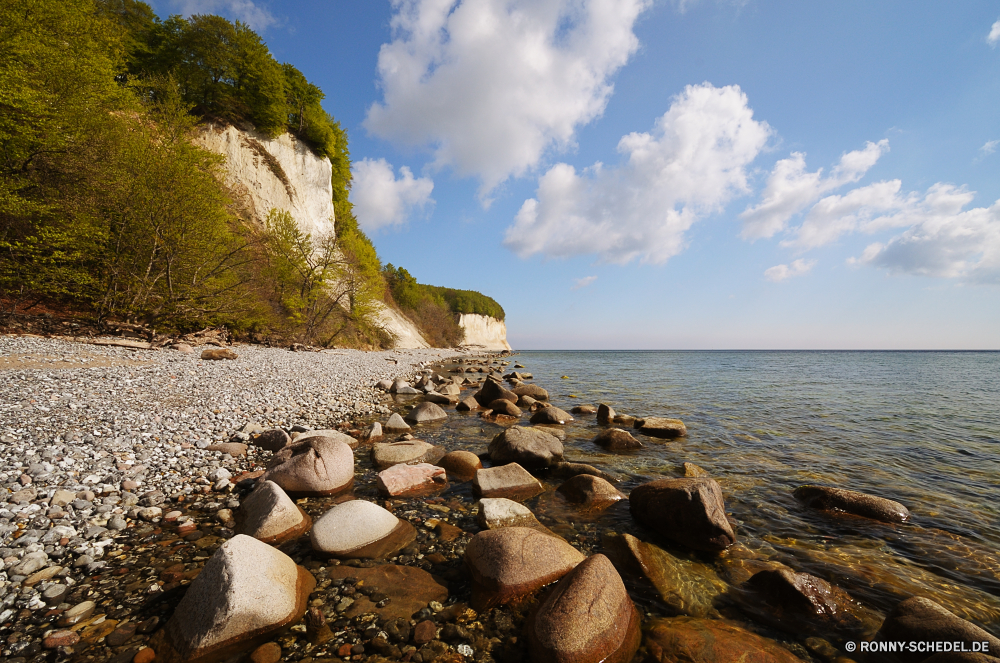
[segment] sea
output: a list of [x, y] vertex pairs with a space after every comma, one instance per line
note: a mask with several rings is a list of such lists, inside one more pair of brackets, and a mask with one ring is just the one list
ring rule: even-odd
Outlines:
[[[552, 404], [569, 412], [575, 405], [607, 403], [619, 414], [680, 418], [689, 435], [669, 442], [636, 434], [645, 448], [629, 453], [609, 453], [592, 442], [600, 429], [593, 415], [579, 415], [563, 429], [566, 460], [592, 464], [618, 477], [622, 493], [653, 479], [682, 476], [682, 463], [695, 463], [719, 482], [737, 534], [746, 572], [776, 562], [819, 577], [846, 591], [859, 605], [880, 619], [905, 597], [925, 596], [994, 633], [1000, 633], [1000, 352], [772, 351], [523, 351], [510, 358], [534, 376], [532, 382], [548, 389]], [[691, 592], [669, 610], [655, 596], [640, 606], [650, 614], [692, 614], [740, 619], [723, 596], [741, 575], [732, 562], [675, 548], [631, 521], [626, 502], [598, 513], [582, 513], [554, 492], [559, 480], [546, 477], [546, 493], [528, 503], [541, 521], [572, 541], [575, 535], [598, 551], [609, 535], [625, 532], [663, 547], [679, 584]], [[903, 503], [913, 515], [907, 524], [890, 524], [816, 511], [801, 504], [792, 496], [796, 486], [819, 484], [879, 495]], [[438, 427], [421, 431], [422, 440], [481, 453], [501, 427], [472, 413], [456, 413]], [[684, 601], [697, 603], [700, 591], [710, 605], [684, 609]]]

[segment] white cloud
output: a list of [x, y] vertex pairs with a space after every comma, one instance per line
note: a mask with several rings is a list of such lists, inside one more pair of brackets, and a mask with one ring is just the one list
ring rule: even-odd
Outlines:
[[998, 20], [992, 24], [991, 29], [987, 38], [987, 42], [994, 48], [1000, 41], [1000, 20]]
[[422, 208], [435, 202], [430, 198], [433, 188], [433, 181], [425, 177], [415, 178], [409, 168], [404, 166], [399, 169], [400, 177], [395, 176], [392, 165], [384, 159], [373, 160], [366, 158], [353, 164], [352, 169], [353, 182], [350, 199], [353, 204], [355, 216], [363, 229], [367, 231], [374, 231], [387, 226], [403, 225], [415, 208]]
[[394, 41], [381, 47], [378, 62], [379, 83], [385, 99], [370, 106], [364, 125], [374, 134], [397, 143], [433, 147], [436, 166], [452, 166], [459, 175], [479, 177], [483, 197], [511, 176], [520, 176], [536, 165], [549, 147], [566, 148], [572, 146], [576, 129], [601, 115], [614, 88], [608, 79], [625, 64], [639, 46], [632, 28], [638, 16], [653, 3], [649, 0], [392, 0], [395, 12], [391, 20]]
[[251, 0], [171, 0], [171, 4], [184, 16], [188, 16], [196, 14], [213, 14], [224, 15], [233, 19], [242, 21], [255, 31], [263, 31], [278, 22], [275, 16], [265, 8], [257, 5]]
[[540, 179], [535, 198], [526, 200], [506, 234], [505, 245], [523, 258], [540, 252], [553, 257], [595, 253], [607, 262], [626, 263], [639, 257], [643, 262], [663, 263], [683, 249], [685, 231], [698, 219], [720, 210], [735, 195], [748, 192], [746, 168], [763, 148], [772, 130], [765, 122], [755, 121], [745, 95], [737, 85], [717, 88], [708, 83], [688, 87], [674, 99], [668, 111], [656, 121], [653, 132], [628, 134], [619, 141], [618, 150], [625, 157], [620, 166], [607, 168], [598, 162], [579, 175], [573, 166], [560, 163], [548, 170]]
[[791, 263], [791, 265], [784, 264], [776, 265], [764, 271], [764, 277], [773, 282], [779, 282], [789, 278], [806, 274], [815, 266], [816, 260], [811, 260], [797, 259]]
[[742, 237], [752, 240], [771, 237], [786, 228], [790, 218], [821, 198], [826, 193], [858, 180], [876, 163], [882, 154], [888, 150], [888, 141], [884, 139], [876, 143], [867, 142], [864, 149], [845, 153], [828, 177], [823, 177], [823, 169], [807, 173], [805, 163], [805, 154], [796, 152], [786, 159], [779, 160], [772, 171], [762, 195], [763, 200], [756, 207], [749, 207], [740, 215], [743, 221]]
[[811, 249], [831, 243], [844, 234], [850, 233], [867, 224], [876, 215], [896, 210], [906, 202], [899, 198], [901, 180], [890, 180], [856, 188], [843, 195], [835, 195], [826, 197], [817, 202], [808, 213], [804, 221], [796, 230], [793, 238], [783, 241], [781, 245], [804, 249]]
[[576, 290], [587, 287], [597, 280], [598, 276], [588, 276], [573, 280], [574, 284], [571, 289]]
[[874, 218], [860, 229], [869, 232], [891, 227], [908, 227], [905, 231], [884, 243], [875, 242], [867, 247], [860, 258], [848, 260], [852, 264], [866, 264], [887, 269], [893, 273], [964, 279], [972, 282], [1000, 284], [1000, 199], [989, 208], [963, 209], [974, 200], [975, 194], [961, 187], [939, 183], [931, 187], [923, 197], [911, 197], [901, 203], [899, 211], [891, 215]]
[[1000, 145], [1000, 140], [989, 140], [984, 145], [979, 148], [979, 151], [983, 157], [993, 154], [996, 150], [997, 146]]

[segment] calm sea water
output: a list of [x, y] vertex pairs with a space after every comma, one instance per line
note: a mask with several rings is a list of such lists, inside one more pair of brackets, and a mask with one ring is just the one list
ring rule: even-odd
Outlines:
[[[553, 404], [568, 411], [576, 404], [609, 403], [618, 413], [682, 418], [689, 437], [666, 442], [638, 435], [647, 447], [629, 454], [608, 454], [591, 442], [599, 429], [593, 417], [581, 417], [566, 427], [566, 458], [620, 473], [625, 493], [640, 483], [665, 476], [679, 476], [682, 462], [693, 462], [708, 471], [722, 485], [728, 511], [737, 519], [739, 541], [762, 558], [779, 561], [837, 583], [867, 607], [884, 614], [900, 600], [912, 595], [927, 596], [996, 633], [1000, 633], [1000, 352], [595, 352], [531, 351], [515, 357], [550, 394]], [[838, 518], [804, 508], [792, 496], [793, 489], [805, 483], [826, 484], [893, 498], [911, 509], [911, 523], [888, 525], [855, 518]], [[481, 452], [499, 427], [466, 413], [425, 436], [448, 446]], [[649, 541], [650, 536], [632, 523], [624, 505], [595, 518], [581, 519], [546, 493], [532, 507], [544, 518], [587, 521], [586, 529], [630, 532]], [[719, 568], [717, 562], [695, 559], [696, 564]]]

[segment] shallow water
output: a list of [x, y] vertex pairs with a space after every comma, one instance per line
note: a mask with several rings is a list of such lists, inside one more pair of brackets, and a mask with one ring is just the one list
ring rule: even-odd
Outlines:
[[[691, 461], [708, 471], [722, 486], [728, 510], [736, 520], [739, 540], [759, 558], [781, 562], [838, 584], [867, 608], [883, 614], [909, 595], [924, 595], [997, 634], [1000, 627], [1000, 355], [989, 352], [536, 352], [514, 356], [550, 394], [551, 403], [567, 411], [577, 404], [608, 403], [621, 415], [678, 417], [687, 424], [688, 437], [666, 442], [636, 434], [647, 447], [628, 454], [610, 454], [591, 442], [599, 429], [593, 415], [582, 415], [565, 427], [566, 460], [590, 463], [621, 476], [623, 493], [654, 478], [681, 475], [680, 464]], [[550, 479], [545, 494], [527, 503], [541, 520], [581, 546], [600, 550], [600, 537], [608, 531], [625, 532], [664, 545], [631, 521], [625, 504], [597, 514], [582, 514], [552, 491], [560, 482]], [[891, 525], [850, 517], [837, 517], [803, 508], [792, 496], [793, 489], [805, 483], [825, 484], [876, 494], [900, 501], [913, 513], [910, 523]], [[501, 427], [481, 420], [475, 413], [454, 413], [446, 423], [419, 428], [418, 437], [454, 449], [482, 452]], [[674, 555], [723, 574], [725, 565], [718, 559], [700, 559], [665, 545]], [[659, 605], [651, 600], [644, 608], [655, 615]], [[451, 488], [452, 492], [467, 493], [468, 484]]]

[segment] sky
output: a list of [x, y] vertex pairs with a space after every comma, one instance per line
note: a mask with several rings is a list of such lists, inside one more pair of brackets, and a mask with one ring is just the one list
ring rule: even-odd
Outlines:
[[248, 23], [262, 35], [278, 60], [292, 63], [326, 92], [325, 108], [349, 131], [355, 213], [384, 261], [407, 268], [421, 283], [479, 290], [504, 306], [509, 343], [516, 349], [1000, 349], [1000, 6], [996, 2], [673, 0], [155, 0], [158, 14], [216, 13]]

